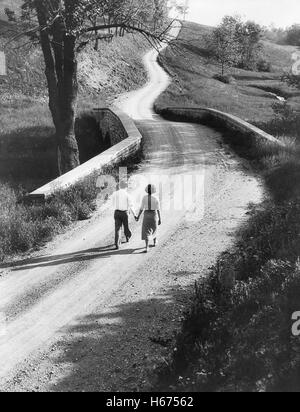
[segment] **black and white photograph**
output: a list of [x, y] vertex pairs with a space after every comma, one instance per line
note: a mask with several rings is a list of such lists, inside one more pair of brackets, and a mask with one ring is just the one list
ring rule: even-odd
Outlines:
[[100, 407], [134, 410], [152, 409], [200, 408], [201, 393], [300, 393], [300, 0], [0, 0], [0, 393], [100, 393]]

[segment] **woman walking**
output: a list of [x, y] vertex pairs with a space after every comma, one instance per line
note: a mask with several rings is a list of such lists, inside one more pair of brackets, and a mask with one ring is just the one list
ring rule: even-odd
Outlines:
[[161, 211], [160, 202], [158, 198], [154, 196], [156, 192], [156, 186], [149, 184], [146, 188], [147, 195], [143, 198], [141, 208], [138, 216], [136, 219], [138, 222], [144, 212], [144, 216], [142, 230], [142, 240], [144, 240], [146, 244], [146, 253], [150, 252], [149, 251], [149, 246], [152, 239], [154, 243], [155, 248], [157, 244], [157, 234], [158, 228], [161, 224]]

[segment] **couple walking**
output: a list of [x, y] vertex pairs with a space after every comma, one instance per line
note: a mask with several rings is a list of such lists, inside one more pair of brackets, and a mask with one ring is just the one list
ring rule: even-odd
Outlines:
[[126, 182], [121, 182], [119, 189], [113, 196], [113, 201], [115, 212], [114, 216], [115, 220], [115, 244], [117, 249], [120, 249], [121, 243], [121, 233], [123, 226], [127, 242], [129, 242], [132, 236], [129, 226], [129, 216], [131, 211], [137, 222], [141, 219], [140, 218], [144, 213], [142, 229], [142, 240], [144, 240], [146, 244], [146, 252], [148, 254], [151, 240], [154, 242], [154, 248], [157, 244], [157, 232], [158, 228], [161, 224], [161, 213], [160, 200], [155, 196], [156, 190], [156, 186], [149, 184], [146, 188], [146, 194], [143, 199], [138, 215], [135, 214], [134, 203], [131, 197], [128, 193], [128, 187]]

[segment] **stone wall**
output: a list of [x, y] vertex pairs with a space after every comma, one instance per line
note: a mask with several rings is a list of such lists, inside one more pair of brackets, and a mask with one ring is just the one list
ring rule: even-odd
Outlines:
[[79, 148], [81, 164], [89, 160], [113, 146], [119, 143], [128, 137], [128, 135], [119, 117], [116, 112], [117, 109], [100, 108], [90, 111], [81, 113], [76, 120], [76, 136]]
[[128, 137], [127, 132], [118, 115], [117, 109], [96, 109], [92, 112], [94, 112], [103, 139], [103, 143], [105, 147], [111, 147], [119, 143]]
[[269, 134], [249, 123], [235, 116], [214, 109], [206, 108], [191, 108], [169, 107], [171, 108], [166, 108], [160, 111], [160, 114], [164, 117], [170, 120], [187, 121], [197, 123], [208, 124], [213, 127], [214, 125], [221, 126], [230, 131], [239, 132], [248, 138], [250, 143], [258, 142], [264, 140], [283, 146], [285, 145], [273, 136]]

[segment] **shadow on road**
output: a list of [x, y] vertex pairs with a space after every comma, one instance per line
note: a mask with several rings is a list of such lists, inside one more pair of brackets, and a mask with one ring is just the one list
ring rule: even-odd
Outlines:
[[128, 255], [144, 250], [144, 248], [132, 249], [125, 249], [116, 250], [115, 245], [111, 245], [106, 247], [102, 247], [84, 250], [67, 254], [48, 256], [43, 256], [36, 258], [22, 260], [7, 264], [1, 264], [0, 269], [12, 268], [12, 271], [20, 271], [48, 267], [61, 265], [71, 263], [81, 262], [99, 259], [107, 258], [118, 255]]
[[[133, 249], [133, 248], [125, 249], [117, 250], [112, 244], [110, 246], [84, 250], [73, 253], [51, 256], [45, 256], [33, 259], [17, 262], [18, 266], [11, 270], [17, 272], [27, 270], [33, 270], [50, 267], [57, 267], [61, 265], [71, 264], [71, 263], [80, 265], [83, 262], [87, 262], [102, 259], [107, 259], [116, 256], [121, 256], [144, 253], [144, 248]], [[17, 295], [6, 307], [5, 311], [7, 318], [11, 321], [18, 317], [22, 313], [26, 311], [43, 300], [43, 298], [51, 292], [57, 290], [58, 287], [65, 283], [77, 273], [75, 269], [66, 273], [63, 271], [56, 271], [50, 279], [47, 278], [45, 281], [41, 280], [38, 287], [30, 289], [21, 295]]]
[[53, 374], [54, 378], [48, 390], [60, 392], [135, 391], [143, 391], [151, 389], [155, 375], [156, 365], [165, 363], [174, 343], [174, 338], [180, 324], [180, 308], [184, 305], [188, 305], [194, 284], [191, 280], [191, 286], [183, 288], [175, 286], [167, 290], [160, 296], [137, 301], [132, 297], [133, 302], [105, 308], [101, 308], [93, 314], [79, 319], [65, 330], [65, 337], [57, 344], [51, 359], [51, 363], [56, 365], [57, 371]]

